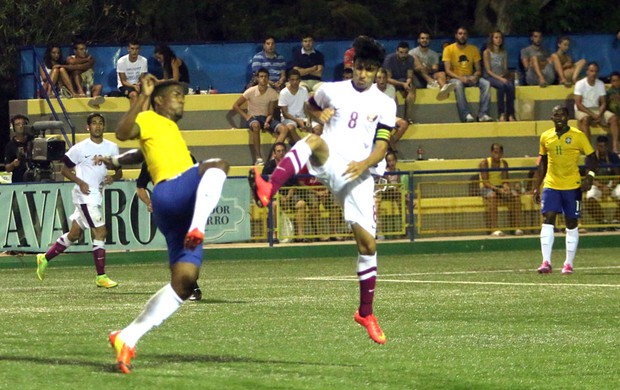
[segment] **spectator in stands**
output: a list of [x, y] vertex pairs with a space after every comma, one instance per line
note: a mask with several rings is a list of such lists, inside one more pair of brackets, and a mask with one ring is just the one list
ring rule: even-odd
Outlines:
[[574, 63], [572, 58], [568, 53], [570, 46], [570, 38], [566, 36], [560, 36], [557, 41], [557, 51], [551, 55], [551, 59], [558, 77], [558, 82], [568, 88], [574, 85], [577, 81], [582, 70], [586, 64], [585, 59], [581, 59]]
[[310, 92], [315, 92], [319, 87], [322, 82], [322, 75], [324, 68], [324, 55], [319, 51], [314, 49], [314, 39], [312, 35], [307, 33], [302, 36], [302, 45], [301, 49], [293, 49], [293, 57], [292, 66], [300, 72], [301, 76], [301, 86], [305, 88]]
[[[264, 161], [262, 157], [260, 145], [260, 135], [261, 131], [269, 131], [277, 136], [276, 142], [282, 142], [288, 137], [288, 128], [272, 117], [279, 97], [275, 89], [269, 87], [269, 73], [266, 68], [262, 68], [257, 71], [258, 84], [247, 89], [238, 99], [233, 105], [233, 109], [243, 117], [248, 124], [251, 135], [250, 143], [252, 154], [252, 158], [255, 165], [263, 165]], [[247, 102], [247, 111], [241, 107]]]
[[343, 65], [345, 70], [348, 69], [352, 69], [353, 67], [353, 62], [355, 54], [355, 47], [357, 43], [364, 39], [366, 39], [366, 35], [361, 35], [354, 39], [352, 43], [351, 47], [345, 51], [343, 61]]
[[383, 67], [388, 73], [388, 83], [392, 85], [402, 95], [405, 100], [405, 115], [406, 119], [409, 123], [413, 123], [413, 107], [416, 97], [416, 89], [413, 82], [414, 62], [413, 58], [409, 53], [409, 44], [402, 40], [398, 45], [395, 53], [388, 54], [383, 63]]
[[450, 78], [449, 82], [455, 84], [457, 106], [461, 121], [474, 123], [475, 119], [472, 115], [467, 102], [465, 94], [465, 87], [472, 87], [477, 86], [480, 90], [480, 104], [478, 118], [479, 122], [489, 122], [494, 120], [488, 114], [490, 102], [490, 85], [489, 81], [481, 77], [482, 70], [480, 53], [477, 47], [467, 43], [468, 39], [468, 30], [464, 27], [459, 27], [455, 33], [456, 42], [447, 46], [444, 50], [443, 55], [443, 59], [446, 73]]
[[521, 62], [526, 73], [526, 83], [529, 85], [538, 85], [543, 88], [553, 83], [555, 79], [555, 72], [553, 64], [550, 58], [551, 56], [548, 50], [542, 46], [543, 40], [543, 35], [540, 29], [535, 29], [531, 31], [530, 37], [531, 45], [522, 49], [520, 54], [521, 58]]
[[97, 108], [106, 101], [101, 94], [103, 85], [94, 83], [94, 70], [95, 60], [93, 56], [88, 53], [87, 44], [83, 41], [76, 41], [73, 45], [74, 54], [68, 57], [66, 69], [70, 71], [70, 75], [72, 80], [78, 97], [92, 96], [88, 103], [92, 108]]
[[490, 234], [496, 237], [504, 235], [504, 232], [498, 228], [498, 207], [505, 204], [508, 208], [510, 226], [515, 229], [514, 234], [518, 236], [523, 235], [523, 231], [519, 228], [521, 224], [521, 204], [520, 195], [516, 190], [512, 188], [509, 179], [508, 164], [503, 157], [503, 145], [494, 142], [491, 146], [491, 155], [481, 161], [479, 165], [480, 171], [480, 187], [485, 206], [485, 216], [486, 224]]
[[585, 208], [593, 217], [598, 224], [609, 224], [600, 202], [605, 200], [611, 197], [617, 205], [611, 222], [614, 226], [620, 224], [620, 182], [618, 177], [620, 174], [620, 158], [617, 154], [609, 152], [608, 145], [608, 138], [603, 135], [597, 137], [597, 141], [595, 149], [596, 159], [598, 160], [599, 168], [590, 190], [586, 193]]
[[[289, 137], [293, 142], [297, 142], [300, 138], [296, 129], [307, 132], [315, 132], [313, 128], [321, 125], [315, 122], [311, 123], [304, 109], [305, 103], [308, 98], [308, 91], [304, 88], [300, 88], [301, 75], [296, 69], [291, 69], [288, 74], [288, 85], [280, 91], [279, 95], [278, 104], [280, 108], [282, 117], [282, 124], [287, 126]], [[322, 130], [318, 129], [316, 131], [320, 132]]]
[[[379, 68], [379, 69], [375, 78], [376, 87], [381, 91], [397, 102], [396, 97], [396, 90], [393, 85], [388, 83], [388, 71], [384, 68]], [[392, 151], [396, 151], [396, 145], [397, 143], [408, 129], [410, 123], [402, 118], [396, 117], [396, 125], [391, 132], [389, 144]]]
[[620, 72], [614, 71], [610, 77], [610, 81], [611, 85], [607, 92], [607, 101], [608, 109], [613, 113], [620, 119]]
[[276, 44], [274, 36], [267, 36], [263, 43], [263, 50], [254, 55], [251, 61], [251, 66], [253, 77], [255, 78], [259, 69], [264, 68], [268, 70], [269, 74], [269, 85], [278, 91], [279, 91], [285, 86], [286, 80], [286, 61], [283, 56], [276, 52]]
[[28, 125], [29, 121], [28, 117], [20, 114], [17, 114], [11, 118], [11, 128], [14, 133], [13, 137], [7, 144], [5, 148], [5, 170], [10, 173], [12, 173], [12, 183], [17, 183], [24, 182], [24, 175], [28, 169], [27, 160], [27, 156], [30, 154], [32, 145], [32, 136], [26, 133], [26, 126]]
[[578, 121], [578, 128], [590, 139], [591, 134], [590, 129], [590, 125], [599, 125], [608, 130], [612, 137], [612, 141], [611, 148], [614, 153], [618, 153], [618, 132], [619, 130], [618, 117], [607, 109], [606, 93], [604, 83], [598, 79], [599, 65], [595, 62], [591, 62], [587, 65], [586, 72], [586, 78], [580, 80], [576, 83], [574, 88], [575, 106], [575, 117]]
[[[378, 234], [400, 231], [402, 230], [401, 217], [401, 213], [403, 201], [403, 193], [400, 185], [407, 180], [407, 176], [398, 175], [393, 173], [401, 171], [397, 166], [398, 162], [397, 152], [389, 151], [385, 155], [386, 169], [383, 176], [375, 177], [375, 207], [377, 214], [378, 230]], [[381, 205], [383, 201], [389, 202], [390, 215], [384, 215]]]
[[128, 54], [120, 58], [117, 62], [117, 84], [119, 89], [122, 94], [130, 99], [131, 105], [136, 100], [141, 90], [140, 77], [147, 74], [148, 70], [148, 67], [146, 58], [140, 55], [140, 44], [135, 41], [130, 41], [128, 44]]
[[154, 50], [154, 56], [155, 58], [161, 66], [163, 71], [163, 76], [162, 80], [174, 80], [183, 83], [190, 84], [189, 72], [187, 66], [182, 59], [178, 58], [172, 49], [168, 46], [164, 44], [158, 44]]
[[430, 33], [427, 31], [421, 31], [418, 37], [418, 46], [408, 52], [414, 59], [414, 84], [422, 88], [428, 88], [439, 89], [437, 96], [437, 100], [444, 100], [448, 98], [450, 94], [454, 89], [454, 84], [447, 83], [447, 78], [445, 72], [439, 69], [440, 58], [438, 53], [430, 49]]
[[489, 34], [486, 48], [483, 53], [484, 69], [484, 76], [497, 91], [498, 120], [502, 122], [507, 120], [510, 121], [515, 121], [515, 113], [514, 106], [515, 92], [514, 79], [511, 75], [508, 69], [508, 55], [507, 51], [504, 47], [504, 35], [501, 31], [497, 30]]
[[343, 71], [343, 75], [342, 80], [349, 80], [353, 79], [353, 69], [351, 68], [345, 68]]
[[62, 56], [62, 52], [60, 46], [55, 45], [51, 45], [46, 48], [43, 60], [43, 65], [49, 76], [52, 84], [49, 83], [42, 66], [39, 70], [43, 88], [48, 96], [53, 96], [54, 89], [51, 86], [55, 86], [57, 91], [60, 93], [62, 88], [66, 88], [69, 97], [76, 95], [69, 73], [66, 68], [66, 64]]

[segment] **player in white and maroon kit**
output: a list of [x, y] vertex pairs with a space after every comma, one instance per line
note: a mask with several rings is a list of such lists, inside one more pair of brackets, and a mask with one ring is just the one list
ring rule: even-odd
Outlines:
[[328, 187], [344, 210], [344, 218], [351, 227], [358, 246], [357, 272], [360, 288], [360, 306], [354, 317], [355, 321], [366, 328], [370, 337], [377, 343], [384, 344], [386, 339], [373, 313], [373, 303], [377, 271], [376, 243], [375, 239], [376, 225], [373, 195], [375, 186], [370, 170], [376, 170], [378, 175], [382, 175], [385, 168], [384, 159], [388, 146], [391, 129], [395, 126], [396, 112], [396, 103], [373, 85], [375, 77], [385, 55], [384, 48], [371, 38], [366, 38], [356, 43], [353, 79], [334, 83], [324, 83], [308, 102], [307, 107], [312, 116], [325, 124], [322, 136], [309, 135], [295, 145], [285, 156], [276, 168], [269, 182], [262, 179], [256, 166], [250, 173], [250, 185], [258, 204], [263, 207], [268, 205], [272, 197], [284, 183], [308, 163], [309, 171]]
[[105, 165], [95, 162], [95, 156], [113, 156], [119, 154], [119, 149], [116, 144], [103, 138], [105, 127], [105, 119], [101, 114], [95, 113], [88, 116], [87, 123], [90, 137], [76, 144], [69, 149], [63, 158], [63, 166], [60, 171], [66, 178], [76, 183], [72, 193], [72, 199], [75, 206], [75, 212], [69, 217], [72, 222], [70, 231], [60, 236], [54, 245], [44, 254], [37, 254], [37, 276], [43, 280], [48, 262], [80, 239], [84, 230], [90, 229], [93, 246], [93, 256], [97, 272], [96, 286], [108, 288], [117, 287], [117, 283], [108, 278], [105, 272], [105, 250], [104, 246], [107, 233], [104, 217], [102, 212], [103, 186], [123, 177], [121, 168], [116, 170], [113, 176], [109, 176]]

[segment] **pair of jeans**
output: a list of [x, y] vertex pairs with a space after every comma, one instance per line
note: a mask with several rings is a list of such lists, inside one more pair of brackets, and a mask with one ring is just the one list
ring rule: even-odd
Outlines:
[[488, 81], [490, 82], [491, 86], [497, 90], [497, 99], [498, 115], [505, 114], [506, 120], [510, 115], [514, 116], [514, 111], [515, 89], [514, 82], [509, 79], [507, 84], [502, 83], [501, 81], [493, 77], [489, 77]]
[[465, 121], [466, 115], [471, 114], [465, 95], [465, 87], [472, 87], [477, 86], [480, 90], [480, 104], [478, 118], [488, 114], [490, 99], [490, 84], [488, 80], [481, 78], [475, 83], [471, 83], [465, 84], [461, 81], [453, 78], [449, 82], [455, 85], [455, 92], [457, 103], [457, 107], [461, 121]]

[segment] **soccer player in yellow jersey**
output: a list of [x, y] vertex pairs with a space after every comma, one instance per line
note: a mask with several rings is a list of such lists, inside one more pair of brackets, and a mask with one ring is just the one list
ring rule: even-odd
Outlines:
[[[537, 175], [534, 180], [533, 193], [536, 200], [540, 200], [539, 188], [544, 179], [542, 194], [541, 210], [544, 218], [540, 234], [541, 248], [543, 261], [538, 269], [539, 273], [552, 273], [551, 258], [556, 216], [559, 212], [564, 214], [566, 225], [566, 257], [561, 274], [571, 274], [573, 270], [573, 264], [579, 240], [578, 221], [581, 211], [582, 191], [588, 191], [592, 185], [598, 165], [595, 156], [595, 152], [585, 134], [575, 128], [568, 126], [568, 109], [563, 106], [557, 106], [553, 108], [551, 119], [556, 126], [544, 132], [540, 138], [540, 155]], [[586, 163], [588, 171], [583, 180], [580, 174], [578, 162], [580, 154], [586, 155]]]
[[[211, 159], [194, 164], [176, 122], [182, 118], [184, 109], [184, 89], [180, 83], [170, 80], [157, 84], [156, 78], [150, 74], [143, 77], [141, 92], [126, 114], [121, 119], [116, 130], [118, 140], [140, 139], [140, 150], [131, 151], [119, 156], [114, 156], [104, 161], [108, 165], [116, 166], [135, 163], [145, 159], [154, 184], [151, 202], [156, 225], [166, 238], [172, 281], [152, 296], [144, 309], [132, 323], [124, 329], [110, 333], [109, 338], [117, 356], [117, 364], [122, 373], [129, 373], [131, 360], [135, 353], [135, 345], [142, 336], [154, 327], [159, 325], [176, 311], [191, 295], [199, 275], [202, 258], [204, 231], [208, 217], [218, 203], [229, 166], [227, 162], [219, 159]], [[149, 99], [154, 111], [141, 111]]]

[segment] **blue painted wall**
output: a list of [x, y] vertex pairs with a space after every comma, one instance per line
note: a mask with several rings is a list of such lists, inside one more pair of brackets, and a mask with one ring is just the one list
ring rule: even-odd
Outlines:
[[[210, 43], [208, 44], [184, 44], [170, 45], [176, 54], [186, 62], [189, 69], [192, 87], [198, 86], [202, 89], [206, 89], [210, 86], [222, 93], [240, 93], [249, 79], [249, 62], [254, 54], [262, 48], [262, 44], [250, 43]], [[612, 34], [571, 36], [571, 53], [574, 59], [584, 58], [589, 61], [595, 60], [599, 63], [601, 76], [607, 76], [614, 70], [620, 70], [620, 44]], [[116, 89], [116, 78], [115, 65], [118, 58], [126, 53], [126, 48], [119, 46], [90, 46], [89, 51], [96, 59], [96, 82], [104, 84], [104, 94]], [[45, 47], [24, 47], [20, 51], [19, 98], [33, 98], [35, 90], [35, 80], [33, 74], [34, 52], [42, 62]], [[326, 61], [324, 75], [324, 80], [336, 80], [340, 75], [344, 52], [349, 48], [351, 41], [317, 41], [314, 46], [323, 53]], [[508, 36], [506, 40], [506, 46], [509, 51], [510, 67], [517, 68], [520, 49], [529, 44], [529, 38], [522, 36]], [[140, 53], [149, 59], [149, 70], [156, 75], [162, 73], [159, 64], [152, 58], [154, 45], [143, 45]], [[277, 50], [290, 62], [292, 58], [292, 50], [300, 48], [300, 41], [292, 42], [277, 42]], [[399, 40], [381, 40], [388, 52], [394, 52]], [[544, 44], [551, 52], [555, 51], [555, 36], [546, 36]], [[434, 49], [440, 53], [442, 42], [449, 39], [435, 38], [430, 45]], [[481, 48], [485, 43], [486, 37], [472, 37], [469, 42]], [[63, 47], [63, 58], [73, 53], [70, 47]], [[415, 47], [417, 43], [415, 38], [403, 39], [408, 41], [411, 47]]]

